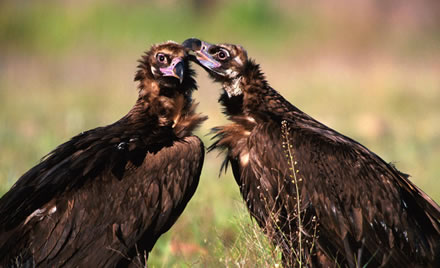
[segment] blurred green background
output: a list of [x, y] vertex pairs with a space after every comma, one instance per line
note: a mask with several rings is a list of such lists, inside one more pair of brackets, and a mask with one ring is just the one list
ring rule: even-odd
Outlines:
[[[0, 194], [6, 192], [19, 177], [59, 144], [82, 131], [116, 121], [130, 109], [137, 97], [136, 85], [133, 80], [138, 58], [154, 43], [170, 40], [181, 42], [191, 36], [214, 42], [239, 43], [247, 49], [249, 55], [260, 63], [271, 85], [300, 109], [342, 133], [356, 139], [402, 171], [412, 175], [412, 181], [439, 203], [440, 199], [440, 43], [440, 1], [360, 1], [341, 0], [337, 1], [264, 1], [203, 0], [127, 1], [80, 0], [34, 1], [17, 0], [0, 2]], [[273, 267], [279, 263], [279, 257], [270, 247], [249, 218], [230, 172], [218, 177], [222, 157], [212, 152], [207, 157], [198, 191], [174, 227], [159, 240], [149, 260], [150, 267]], [[226, 122], [217, 103], [220, 86], [210, 82], [202, 69], [195, 67], [198, 73], [199, 90], [194, 96], [200, 103], [199, 109], [210, 118], [197, 133], [210, 146], [209, 129]]]

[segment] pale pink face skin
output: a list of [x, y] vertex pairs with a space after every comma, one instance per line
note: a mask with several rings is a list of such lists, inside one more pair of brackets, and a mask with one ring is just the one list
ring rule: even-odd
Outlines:
[[201, 49], [200, 51], [196, 51], [197, 58], [201, 64], [207, 67], [207, 68], [214, 69], [220, 67], [221, 65], [218, 61], [214, 60], [210, 54], [208, 52], [210, 46], [212, 46], [211, 44], [204, 41], [201, 41]]
[[[168, 76], [175, 77], [179, 79], [180, 83], [182, 83], [183, 77], [183, 63], [182, 65], [183, 59], [179, 57], [176, 58], [174, 58], [169, 66], [164, 68], [160, 68], [161, 73], [162, 71], [163, 76]], [[179, 65], [177, 64], [182, 63]]]

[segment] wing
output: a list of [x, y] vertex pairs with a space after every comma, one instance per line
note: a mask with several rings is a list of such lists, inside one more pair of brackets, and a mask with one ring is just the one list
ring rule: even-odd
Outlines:
[[[204, 145], [198, 137], [191, 136], [183, 139], [182, 141], [174, 143], [173, 146], [164, 148], [155, 154], [148, 153], [143, 165], [137, 170], [138, 178], [143, 175], [149, 179], [145, 183], [148, 187], [141, 186], [135, 191], [142, 195], [124, 203], [129, 204], [136, 203], [139, 198], [145, 200], [144, 204], [148, 210], [141, 214], [144, 219], [144, 227], [145, 232], [136, 237], [137, 245], [132, 244], [130, 255], [135, 256], [138, 250], [150, 252], [160, 235], [168, 231], [182, 213], [195, 192], [198, 185], [204, 158]], [[137, 229], [135, 226], [131, 232], [127, 231], [127, 236], [131, 233], [136, 233]], [[156, 215], [152, 218], [150, 215]]]
[[[71, 196], [60, 201], [60, 209], [64, 203], [68, 205], [64, 211], [40, 221], [38, 226], [45, 226], [38, 235], [36, 248], [45, 249], [40, 251], [35, 255], [36, 263], [50, 266], [62, 264], [69, 267], [86, 266], [119, 266], [124, 267], [133, 262], [143, 266], [144, 260], [143, 255], [148, 255], [158, 238], [172, 226], [181, 214], [197, 188], [204, 157], [203, 143], [196, 137], [187, 137], [153, 152], [147, 152], [142, 164], [138, 167], [128, 164], [127, 169], [121, 180], [115, 177], [111, 178], [100, 176], [95, 179], [96, 183], [90, 183]], [[94, 253], [90, 255], [90, 248]]]
[[[157, 223], [168, 223], [167, 219], [173, 219], [170, 215], [177, 216], [172, 213], [159, 216], [158, 210], [152, 213], [151, 208], [159, 210], [170, 204], [162, 193], [162, 181], [154, 184], [151, 181], [167, 180], [167, 173], [181, 175], [176, 188], [166, 190], [185, 193], [174, 204], [178, 210], [183, 210], [182, 204], [189, 199], [188, 195], [195, 190], [200, 172], [196, 175], [204, 159], [200, 152], [201, 142], [183, 140], [184, 148], [175, 145], [177, 141], [170, 134], [171, 128], [164, 131], [153, 131], [149, 134], [141, 133], [130, 133], [121, 131], [121, 125], [116, 125], [95, 129], [79, 135], [56, 149], [39, 164], [27, 172], [17, 182], [0, 200], [0, 218], [1, 238], [0, 249], [11, 249], [21, 241], [25, 244], [34, 238], [33, 247], [40, 252], [37, 261], [52, 260], [57, 256], [61, 260], [63, 254], [72, 254], [79, 251], [78, 247], [86, 240], [91, 242], [95, 236], [95, 242], [104, 245], [111, 240], [102, 235], [114, 221], [110, 231], [113, 240], [120, 241], [129, 228], [130, 223], [118, 224], [118, 217], [125, 217], [124, 211], [115, 208], [121, 208], [127, 191], [134, 191], [150, 181], [148, 185], [149, 192], [142, 192], [145, 196], [136, 203], [132, 203], [134, 208], [150, 207], [149, 212], [144, 214], [144, 219], [135, 220], [136, 213], [130, 214], [134, 225], [148, 229], [155, 218]], [[181, 156], [184, 152], [188, 154], [183, 157], [171, 158], [172, 154], [164, 153], [179, 147], [174, 153]], [[126, 240], [127, 253], [131, 248], [130, 241], [136, 238]], [[192, 168], [188, 171], [182, 171], [182, 164]], [[188, 155], [193, 151], [197, 152], [191, 156], [197, 155], [197, 161]], [[80, 232], [80, 228], [89, 228], [87, 232]], [[68, 244], [72, 247], [70, 251], [64, 250]], [[143, 233], [138, 230], [137, 238]], [[162, 161], [152, 161], [159, 157]], [[5, 254], [10, 254], [5, 250], [0, 250]], [[119, 198], [111, 199], [119, 194]], [[176, 170], [170, 169], [174, 165]], [[61, 247], [64, 253], [60, 254]]]
[[[247, 166], [241, 166], [241, 181], [251, 181], [255, 186], [246, 185], [246, 200], [259, 200], [264, 196], [273, 200], [251, 202], [253, 206], [261, 207], [268, 204], [273, 207], [281, 214], [281, 219], [288, 219], [291, 214], [296, 215], [296, 187], [292, 179], [297, 176], [301, 203], [301, 207], [307, 222], [315, 214], [319, 224], [319, 247], [336, 258], [340, 253], [347, 258], [348, 263], [355, 263], [357, 257], [362, 257], [362, 264], [370, 261], [373, 266], [385, 264], [392, 266], [414, 264], [431, 264], [439, 252], [440, 210], [437, 205], [415, 186], [401, 173], [364, 147], [356, 142], [325, 127], [321, 129], [315, 128], [294, 127], [294, 122], [287, 133], [281, 133], [280, 125], [272, 123], [258, 125], [249, 138], [249, 162]], [[263, 215], [262, 209], [254, 208], [253, 213], [261, 218], [267, 219], [268, 215]], [[283, 144], [291, 149], [289, 154]], [[262, 189], [271, 194], [263, 194]], [[295, 224], [288, 229], [297, 228]], [[287, 156], [292, 155], [292, 162]], [[295, 170], [295, 175], [289, 170]]]

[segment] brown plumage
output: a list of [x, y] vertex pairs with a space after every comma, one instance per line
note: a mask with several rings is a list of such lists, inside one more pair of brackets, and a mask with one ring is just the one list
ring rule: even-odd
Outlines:
[[192, 131], [207, 118], [195, 113], [196, 106], [191, 99], [192, 91], [196, 89], [196, 83], [193, 78], [194, 72], [189, 67], [185, 50], [182, 46], [173, 42], [153, 46], [142, 58], [134, 80], [139, 81], [139, 97], [133, 108], [120, 120], [110, 125], [93, 129], [82, 133], [56, 148], [37, 165], [24, 174], [0, 200], [0, 267], [62, 267], [123, 267], [143, 265], [159, 236], [170, 229], [182, 212], [197, 188], [204, 158], [204, 146], [199, 138], [192, 135]]
[[298, 266], [300, 260], [303, 266], [336, 267], [440, 267], [440, 207], [411, 182], [406, 175], [357, 142], [324, 125], [293, 106], [268, 84], [258, 65], [248, 59], [246, 51], [240, 46], [228, 44], [215, 45], [195, 39], [188, 39], [183, 45], [193, 50], [196, 60], [211, 76], [214, 80], [222, 84], [224, 91], [219, 100], [232, 124], [214, 129], [216, 140], [210, 149], [224, 150], [226, 154], [225, 166], [230, 164], [242, 195], [250, 212], [274, 243], [283, 250], [283, 259], [285, 266]]

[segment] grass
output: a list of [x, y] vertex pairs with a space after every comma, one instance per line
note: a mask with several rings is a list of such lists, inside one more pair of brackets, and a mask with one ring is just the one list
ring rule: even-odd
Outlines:
[[[153, 43], [172, 39], [178, 41], [194, 36], [213, 42], [225, 41], [242, 44], [261, 65], [271, 85], [302, 110], [340, 132], [357, 140], [389, 162], [394, 162], [401, 171], [411, 174], [412, 180], [435, 200], [440, 202], [440, 165], [440, 82], [438, 78], [438, 64], [440, 57], [439, 40], [431, 31], [416, 30], [398, 34], [389, 27], [383, 27], [376, 33], [377, 28], [349, 22], [357, 19], [354, 15], [345, 24], [343, 19], [335, 20], [324, 12], [307, 7], [271, 5], [264, 1], [219, 2], [215, 7], [197, 9], [184, 2], [175, 5], [135, 1], [131, 4], [114, 1], [83, 5], [49, 1], [36, 4], [30, 2], [22, 5], [9, 2], [0, 4], [0, 60], [0, 194], [6, 192], [18, 178], [57, 145], [84, 130], [111, 123], [123, 116], [132, 106], [136, 98], [136, 85], [133, 81], [137, 58]], [[281, 264], [279, 249], [273, 248], [248, 216], [235, 182], [230, 172], [217, 178], [222, 158], [217, 158], [215, 152], [207, 155], [199, 188], [183, 214], [170, 231], [160, 238], [149, 258], [149, 267], [256, 267], [275, 267]], [[209, 119], [197, 133], [204, 141], [206, 146], [212, 144], [207, 135], [210, 128], [226, 122], [217, 101], [220, 85], [213, 85], [201, 68], [196, 68], [200, 90], [194, 96], [200, 103], [199, 110], [208, 115]]]
[[[287, 218], [291, 221], [296, 221], [297, 230], [295, 230], [296, 238], [286, 237], [286, 240], [292, 243], [291, 241], [297, 241], [296, 245], [289, 245], [291, 250], [294, 254], [296, 258], [295, 261], [291, 259], [287, 261], [292, 265], [296, 266], [296, 264], [301, 268], [302, 266], [311, 265], [311, 264], [307, 262], [305, 251], [303, 248], [303, 235], [305, 232], [303, 221], [303, 212], [301, 208], [300, 184], [302, 180], [299, 176], [299, 170], [296, 165], [297, 165], [297, 161], [295, 159], [295, 153], [293, 149], [293, 145], [291, 143], [290, 133], [290, 129], [287, 121], [283, 120], [281, 124], [281, 128], [282, 138], [283, 142], [282, 145], [289, 168], [290, 173], [289, 175], [291, 182], [295, 188], [295, 196], [293, 197], [296, 201], [296, 206], [293, 211], [293, 219]], [[310, 250], [310, 254], [314, 253], [313, 252], [313, 243]], [[313, 240], [316, 238], [313, 236]]]

